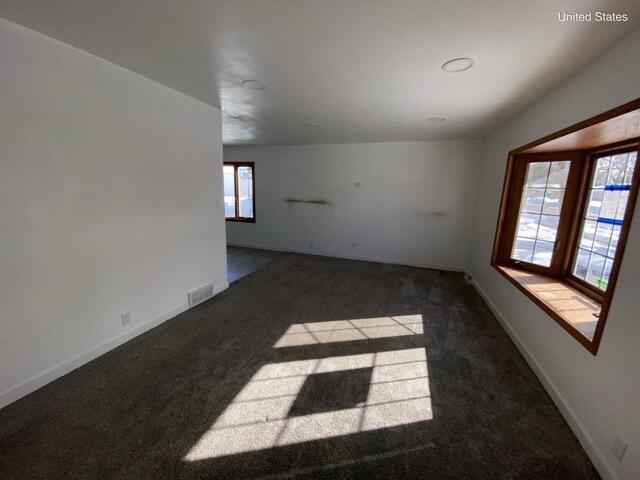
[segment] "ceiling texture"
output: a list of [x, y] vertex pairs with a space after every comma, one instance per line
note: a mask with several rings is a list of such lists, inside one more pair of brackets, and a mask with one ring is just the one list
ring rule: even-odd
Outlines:
[[[0, 0], [0, 16], [113, 62], [202, 101], [221, 108], [223, 116], [223, 139], [225, 144], [309, 144], [471, 138], [480, 138], [611, 46], [640, 25], [640, 2], [636, 0], [243, 0]], [[589, 12], [626, 13], [630, 20], [623, 22], [561, 22], [558, 12]], [[458, 73], [445, 73], [441, 67], [445, 61], [459, 57], [473, 58], [474, 68]], [[428, 117], [446, 117], [446, 121], [430, 121]]]

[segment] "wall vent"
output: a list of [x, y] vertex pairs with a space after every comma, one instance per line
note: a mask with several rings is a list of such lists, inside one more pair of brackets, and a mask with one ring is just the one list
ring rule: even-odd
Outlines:
[[188, 292], [188, 302], [190, 307], [197, 305], [213, 297], [214, 295], [214, 291], [213, 284], [211, 283], [206, 285]]

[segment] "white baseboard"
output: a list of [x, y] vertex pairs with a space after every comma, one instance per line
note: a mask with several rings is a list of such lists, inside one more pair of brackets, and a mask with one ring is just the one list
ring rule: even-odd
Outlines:
[[429, 264], [389, 258], [369, 256], [345, 254], [328, 251], [289, 248], [271, 245], [249, 243], [237, 242], [228, 242], [227, 245], [232, 246], [257, 249], [266, 250], [313, 255], [372, 262], [424, 268], [447, 271], [464, 272], [466, 268], [458, 266], [450, 266]]
[[591, 436], [542, 366], [536, 360], [524, 343], [512, 328], [503, 315], [479, 284], [474, 279], [470, 282], [496, 317], [513, 342], [519, 350], [558, 408], [585, 451], [604, 480], [621, 480], [621, 476], [598, 447]]
[[218, 285], [214, 285], [214, 292], [213, 294], [214, 296], [230, 287], [229, 286], [231, 285], [226, 281], [223, 283]]
[[[172, 309], [130, 329], [83, 352], [63, 362], [0, 394], [0, 409], [31, 393], [40, 388], [104, 354], [189, 309], [188, 303], [184, 303]], [[214, 296], [229, 287], [228, 282], [214, 286]]]

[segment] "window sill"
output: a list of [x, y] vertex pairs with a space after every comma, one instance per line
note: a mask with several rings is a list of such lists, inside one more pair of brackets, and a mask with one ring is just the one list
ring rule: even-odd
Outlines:
[[225, 220], [231, 222], [250, 223], [255, 223], [255, 218], [225, 218]]
[[593, 341], [602, 306], [589, 297], [562, 281], [539, 274], [531, 273], [495, 264], [495, 268], [513, 284], [565, 329], [569, 333], [588, 349], [591, 353], [595, 354], [597, 347]]

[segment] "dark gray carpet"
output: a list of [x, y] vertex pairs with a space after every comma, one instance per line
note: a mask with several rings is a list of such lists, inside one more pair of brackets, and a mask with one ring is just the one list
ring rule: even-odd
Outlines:
[[[284, 253], [209, 301], [173, 319], [0, 411], [0, 479], [182, 479], [186, 478], [425, 479], [595, 479], [599, 477], [574, 436], [531, 370], [474, 290], [456, 273]], [[313, 428], [330, 428], [326, 438], [286, 443], [282, 431], [275, 442], [260, 434], [247, 437], [244, 442], [273, 445], [259, 450], [185, 460], [213, 425], [222, 423], [230, 405], [241, 401], [249, 381], [264, 375], [273, 363], [288, 362], [346, 356], [386, 358], [384, 351], [426, 351], [432, 419], [371, 430], [363, 421], [357, 431], [331, 437], [345, 425], [315, 423]], [[380, 372], [364, 364], [348, 369], [315, 370], [304, 382], [285, 417], [289, 420], [328, 418], [336, 412], [360, 411], [367, 402], [367, 391]], [[314, 334], [315, 343], [273, 348], [292, 324], [338, 320], [414, 316], [421, 313], [424, 333], [395, 336], [371, 335], [376, 338], [331, 342], [331, 337]], [[259, 410], [234, 421], [256, 426], [274, 419], [270, 410], [256, 423], [251, 415], [263, 415]], [[403, 416], [424, 415], [420, 408], [399, 411]], [[395, 414], [389, 410], [376, 420], [385, 422]], [[280, 389], [293, 387], [297, 377], [293, 376]], [[410, 372], [401, 365], [394, 375]]]

